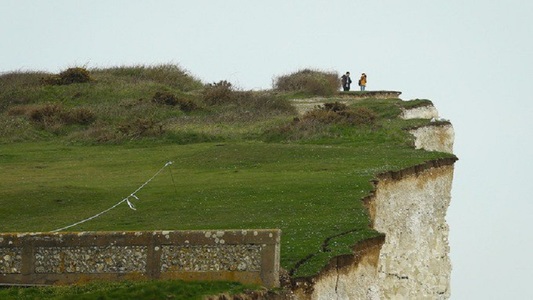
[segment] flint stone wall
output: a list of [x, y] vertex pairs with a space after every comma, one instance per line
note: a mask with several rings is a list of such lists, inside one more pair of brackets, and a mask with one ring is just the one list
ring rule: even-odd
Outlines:
[[66, 284], [96, 279], [102, 280], [141, 279], [224, 280], [228, 280], [259, 284], [269, 287], [279, 287], [279, 252], [280, 230], [217, 230], [211, 231], [98, 232], [60, 233], [10, 233], [0, 234], [0, 285], [9, 285]]

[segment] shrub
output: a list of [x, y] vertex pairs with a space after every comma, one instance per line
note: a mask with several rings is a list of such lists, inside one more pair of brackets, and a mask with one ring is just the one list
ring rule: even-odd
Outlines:
[[273, 85], [275, 90], [288, 92], [295, 91], [308, 93], [313, 95], [326, 96], [332, 95], [339, 90], [340, 84], [338, 73], [334, 72], [327, 72], [305, 69], [288, 75], [281, 76], [275, 79]]
[[155, 104], [174, 106], [179, 106], [180, 110], [185, 112], [189, 112], [198, 109], [198, 105], [193, 101], [183, 96], [178, 97], [173, 94], [165, 92], [156, 92], [152, 98], [152, 102], [157, 103]]
[[92, 81], [92, 79], [88, 71], [84, 68], [81, 68], [77, 67], [75, 68], [70, 68], [60, 73], [59, 76], [61, 79], [61, 84], [67, 85], [68, 84], [79, 83], [83, 83]]
[[119, 142], [125, 137], [109, 124], [106, 122], [101, 120], [97, 120], [90, 125], [86, 130], [72, 132], [69, 136], [70, 140], [78, 141], [82, 140], [100, 143], [114, 143]]
[[330, 126], [328, 124], [321, 122], [314, 118], [310, 118], [306, 119], [302, 118], [294, 118], [291, 122], [281, 126], [267, 130], [264, 134], [265, 139], [268, 141], [282, 141], [286, 140], [290, 141], [309, 140], [336, 135], [329, 130]]
[[354, 109], [350, 109], [347, 105], [337, 102], [332, 103], [325, 103], [322, 107], [318, 107], [315, 109], [304, 114], [303, 120], [314, 120], [322, 123], [329, 124], [336, 123], [340, 124], [361, 125], [370, 125], [374, 124], [377, 117], [377, 114], [372, 110], [366, 107], [357, 107]]
[[56, 104], [46, 104], [44, 105], [37, 105], [30, 108], [27, 113], [30, 120], [45, 127], [47, 127], [55, 124], [62, 123], [63, 106]]
[[10, 107], [7, 111], [7, 115], [10, 116], [17, 116], [26, 115], [28, 111], [28, 107], [23, 105], [17, 105]]
[[339, 136], [340, 132], [348, 127], [355, 127], [363, 125], [374, 125], [377, 119], [377, 114], [372, 110], [365, 107], [357, 107], [353, 109], [341, 103], [336, 102], [334, 103], [327, 103], [322, 106], [318, 106], [314, 109], [305, 113], [302, 117], [293, 119], [292, 121], [281, 126], [267, 130], [264, 134], [266, 140], [274, 141], [285, 140], [309, 140], [335, 137]]
[[178, 101], [175, 95], [169, 93], [161, 92], [156, 92], [154, 96], [152, 98], [152, 102], [153, 102], [157, 104], [167, 105], [174, 106], [178, 104]]
[[163, 129], [162, 125], [157, 123], [154, 119], [150, 118], [136, 118], [136, 119], [124, 121], [123, 123], [118, 126], [118, 130], [123, 134], [131, 138], [136, 138], [150, 136], [158, 136], [163, 133]]
[[218, 105], [230, 102], [234, 97], [234, 92], [231, 83], [227, 81], [223, 80], [216, 83], [206, 85], [202, 95], [202, 98], [204, 102], [210, 105]]
[[89, 109], [85, 108], [75, 108], [70, 110], [63, 113], [63, 119], [66, 123], [67, 124], [71, 124], [88, 125], [92, 123], [96, 120], [96, 117], [93, 111]]
[[347, 110], [348, 108], [346, 104], [338, 102], [334, 102], [330, 103], [325, 103], [323, 104], [324, 110], [336, 112], [343, 111]]
[[352, 118], [351, 123], [354, 124], [369, 125], [373, 125], [375, 122], [377, 118], [377, 114], [372, 110], [366, 107], [358, 107], [351, 111], [350, 111]]
[[186, 112], [190, 112], [199, 109], [198, 105], [193, 101], [189, 99], [185, 98], [178, 98], [178, 104], [180, 108], [180, 110]]
[[56, 131], [64, 125], [88, 125], [92, 123], [96, 120], [96, 116], [90, 109], [84, 108], [65, 109], [61, 104], [44, 104], [43, 105], [23, 106], [18, 106], [14, 107], [8, 111], [8, 114], [13, 115], [27, 115], [31, 122], [45, 129], [52, 129]]
[[89, 82], [93, 80], [89, 73], [89, 71], [84, 68], [77, 67], [73, 68], [69, 68], [58, 75], [50, 75], [42, 78], [41, 81], [43, 84], [54, 85], [66, 85], [76, 83], [82, 83]]
[[62, 83], [61, 79], [59, 75], [47, 75], [49, 76], [42, 77], [40, 81], [42, 84], [47, 85], [61, 85]]
[[303, 118], [302, 116], [302, 121], [318, 121], [318, 122], [326, 124], [339, 123], [345, 119], [342, 115], [336, 112], [328, 110], [316, 109], [308, 112], [304, 114]]

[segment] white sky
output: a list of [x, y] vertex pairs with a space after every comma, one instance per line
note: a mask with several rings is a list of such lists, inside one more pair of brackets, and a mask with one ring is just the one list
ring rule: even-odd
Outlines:
[[433, 100], [442, 117], [452, 120], [456, 133], [455, 151], [461, 160], [456, 164], [452, 204], [448, 212], [452, 264], [452, 299], [533, 299], [533, 290], [530, 286], [533, 279], [533, 205], [531, 192], [533, 108], [531, 94], [533, 75], [533, 0], [433, 0], [380, 0], [364, 1], [306, 0], [236, 1], [232, 0], [158, 1], [50, 1], [0, 0], [0, 72], [19, 70], [40, 70], [56, 72], [72, 66], [102, 67], [122, 65], [170, 63], [178, 64], [206, 83], [226, 79], [243, 89], [271, 89], [272, 78], [309, 67], [340, 72], [351, 71], [353, 78], [366, 71], [368, 78], [368, 90], [401, 90], [403, 99], [426, 98]]

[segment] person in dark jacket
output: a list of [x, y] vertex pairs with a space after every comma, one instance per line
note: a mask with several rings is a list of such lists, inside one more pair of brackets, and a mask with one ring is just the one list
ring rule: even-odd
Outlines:
[[350, 85], [352, 82], [351, 78], [350, 77], [350, 72], [345, 72], [347, 73], [341, 76], [342, 86], [344, 91], [349, 91], [350, 89]]

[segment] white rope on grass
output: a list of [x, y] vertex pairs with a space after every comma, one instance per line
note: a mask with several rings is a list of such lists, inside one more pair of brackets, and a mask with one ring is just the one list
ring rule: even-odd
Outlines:
[[160, 169], [148, 180], [128, 196], [109, 208], [93, 216], [75, 223], [58, 229], [53, 230], [50, 232], [58, 232], [73, 227], [91, 220], [96, 218], [104, 214], [118, 206], [123, 203], [126, 202], [130, 209], [136, 210], [135, 206], [130, 200], [130, 198], [135, 198], [133, 199], [140, 200], [135, 194], [143, 188], [157, 176], [162, 170], [168, 166], [173, 164], [173, 162], [169, 161]]

